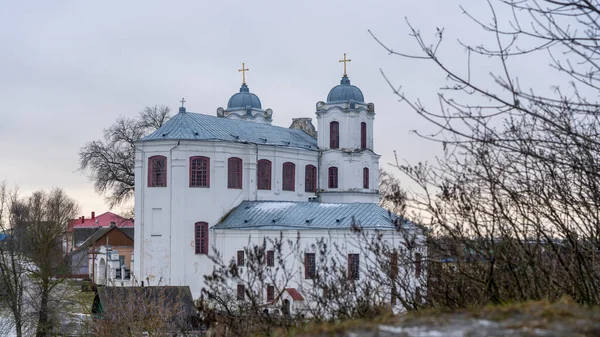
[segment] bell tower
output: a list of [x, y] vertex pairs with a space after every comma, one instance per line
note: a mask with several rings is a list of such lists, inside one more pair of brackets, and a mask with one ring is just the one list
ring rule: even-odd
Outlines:
[[379, 202], [378, 187], [378, 161], [381, 156], [374, 152], [373, 135], [373, 124], [375, 115], [373, 103], [365, 103], [362, 91], [357, 87], [351, 84], [347, 72], [347, 63], [351, 62], [344, 53], [344, 58], [338, 62], [344, 63], [344, 72], [339, 84], [331, 89], [325, 102], [321, 101], [316, 104], [316, 112], [318, 127], [318, 143], [321, 153], [321, 158], [319, 168], [319, 194], [322, 202], [371, 202], [375, 203]]

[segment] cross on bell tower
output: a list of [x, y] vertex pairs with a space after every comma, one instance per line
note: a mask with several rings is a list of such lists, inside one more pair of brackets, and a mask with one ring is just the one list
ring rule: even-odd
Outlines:
[[246, 84], [245, 77], [245, 72], [250, 70], [247, 68], [245, 68], [245, 63], [242, 63], [242, 69], [239, 69], [238, 72], [242, 72], [243, 77], [243, 81], [242, 84]]
[[340, 60], [337, 62], [342, 63], [343, 61], [344, 65], [344, 71], [343, 76], [345, 77], [347, 76], [346, 67], [347, 62], [351, 62], [351, 60], [346, 58], [346, 53], [344, 53], [344, 57], [343, 60]]

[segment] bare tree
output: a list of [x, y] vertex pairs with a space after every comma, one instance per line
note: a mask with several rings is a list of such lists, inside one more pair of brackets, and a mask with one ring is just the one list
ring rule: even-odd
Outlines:
[[[423, 53], [415, 55], [398, 52], [380, 42], [392, 54], [420, 61], [429, 61], [444, 73], [448, 82], [438, 94], [440, 109], [434, 110], [407, 96], [386, 77], [396, 95], [436, 128], [433, 133], [419, 133], [422, 137], [441, 143], [445, 156], [433, 165], [398, 165], [419, 187], [410, 197], [411, 205], [428, 219], [434, 232], [430, 245], [430, 264], [435, 286], [428, 289], [428, 300], [433, 304], [452, 307], [493, 302], [547, 298], [552, 300], [567, 294], [581, 303], [600, 304], [600, 264], [598, 258], [600, 243], [600, 186], [598, 182], [600, 167], [600, 104], [597, 99], [600, 76], [600, 2], [585, 0], [489, 0], [492, 21], [487, 24], [461, 8], [475, 26], [490, 34], [490, 38], [475, 47], [460, 42], [465, 49], [468, 68], [464, 71], [440, 55], [445, 30], [438, 27], [435, 41], [426, 41], [417, 28], [408, 23], [410, 32]], [[556, 72], [556, 82], [548, 94], [544, 88], [521, 88], [519, 78], [513, 67], [517, 62], [530, 62], [549, 61], [548, 73]], [[491, 73], [493, 86], [471, 72], [475, 62], [483, 60], [496, 62], [497, 73]], [[502, 18], [497, 15], [501, 6], [507, 6], [510, 17]], [[532, 83], [548, 84], [538, 79]]]
[[134, 178], [135, 142], [151, 132], [161, 127], [170, 117], [170, 111], [169, 107], [156, 105], [151, 107], [147, 107], [135, 118], [120, 117], [112, 126], [104, 130], [104, 136], [102, 140], [97, 140], [86, 143], [81, 149], [79, 153], [80, 170], [89, 170], [91, 179], [94, 184], [97, 193], [103, 194], [111, 207], [121, 204], [132, 197], [134, 189]]
[[401, 186], [399, 179], [383, 169], [379, 169], [379, 184], [378, 189], [380, 197], [379, 205], [382, 207], [387, 209], [396, 214], [404, 214], [406, 210], [407, 195], [405, 190]]
[[12, 329], [13, 327], [18, 337], [23, 336], [23, 332], [26, 322], [23, 298], [26, 278], [26, 269], [22, 264], [23, 259], [21, 251], [15, 238], [15, 233], [14, 228], [10, 225], [12, 221], [11, 216], [14, 212], [11, 209], [17, 198], [18, 194], [17, 189], [10, 191], [7, 187], [6, 181], [0, 184], [0, 232], [3, 236], [3, 239], [0, 243], [0, 283], [2, 290], [0, 290], [0, 309], [6, 305], [11, 313], [12, 319], [12, 325], [4, 328]]
[[286, 261], [298, 247], [298, 242], [286, 241], [281, 234], [280, 237], [264, 239], [262, 244], [256, 245], [249, 243], [235, 260], [225, 261], [220, 253], [214, 250], [211, 258], [215, 264], [213, 274], [205, 276], [206, 287], [202, 290], [203, 297], [202, 310], [210, 325], [221, 324], [230, 334], [238, 336], [246, 336], [258, 333], [269, 336], [276, 327], [286, 327], [294, 324], [297, 318], [285, 312], [285, 308], [275, 302], [288, 286], [294, 276], [295, 270]]

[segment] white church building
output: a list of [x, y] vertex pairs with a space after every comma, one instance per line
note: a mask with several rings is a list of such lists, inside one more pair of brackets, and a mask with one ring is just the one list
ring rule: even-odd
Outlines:
[[[289, 128], [272, 125], [274, 111], [264, 108], [259, 97], [251, 92], [244, 80], [239, 91], [230, 98], [225, 108], [218, 108], [215, 115], [192, 113], [181, 107], [178, 113], [160, 128], [136, 143], [135, 176], [135, 232], [133, 274], [136, 279], [155, 285], [188, 285], [195, 299], [199, 297], [204, 284], [204, 276], [212, 272], [214, 266], [208, 256], [214, 248], [221, 253], [225, 261], [239, 258], [239, 252], [250, 244], [261, 244], [266, 237], [299, 239], [302, 252], [289, 255], [289, 265], [298, 270], [293, 279], [287, 296], [298, 301], [312, 271], [306, 272], [304, 268], [316, 268], [311, 245], [320, 238], [337, 241], [347, 249], [349, 268], [356, 268], [354, 278], [368, 261], [354, 245], [347, 245], [353, 221], [366, 229], [381, 232], [391, 244], [400, 246], [403, 239], [397, 232], [398, 217], [379, 207], [378, 180], [379, 156], [375, 151], [373, 139], [374, 104], [365, 102], [362, 91], [351, 83], [344, 66], [344, 74], [339, 84], [331, 89], [326, 100], [316, 102], [317, 131], [309, 118], [295, 118]], [[419, 236], [418, 242], [424, 242], [422, 229], [405, 220], [403, 224]], [[307, 267], [300, 256], [311, 256], [311, 265]], [[360, 273], [360, 278], [368, 279], [368, 275]], [[420, 285], [415, 277], [415, 288]]]

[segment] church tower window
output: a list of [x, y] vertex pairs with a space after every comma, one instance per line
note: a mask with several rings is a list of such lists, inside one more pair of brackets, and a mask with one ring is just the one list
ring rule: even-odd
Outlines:
[[234, 157], [228, 158], [228, 188], [233, 189], [242, 189], [242, 159]]
[[368, 189], [369, 187], [369, 168], [365, 167], [364, 169], [363, 167], [363, 187], [364, 189]]
[[316, 192], [317, 178], [317, 170], [315, 166], [311, 165], [306, 165], [305, 170], [305, 192]]
[[148, 187], [167, 187], [167, 181], [166, 177], [167, 173], [167, 161], [166, 157], [162, 156], [153, 156], [148, 159]]
[[195, 225], [195, 254], [208, 254], [209, 239], [208, 232], [208, 223], [204, 222], [196, 222]]
[[338, 188], [338, 168], [336, 167], [329, 167], [328, 172], [328, 188]]
[[264, 159], [258, 161], [257, 180], [257, 189], [262, 190], [271, 190], [271, 161]]
[[335, 121], [334, 121], [330, 123], [330, 147], [331, 149], [335, 149], [339, 148], [340, 144], [339, 143], [339, 122]]
[[294, 191], [295, 189], [295, 164], [294, 164], [290, 162], [287, 162], [283, 164], [283, 175], [282, 190], [290, 191]]
[[190, 170], [189, 187], [210, 187], [210, 158], [199, 156], [194, 157], [190, 157]]
[[362, 122], [361, 125], [361, 149], [366, 149], [367, 147], [367, 126], [365, 122]]

